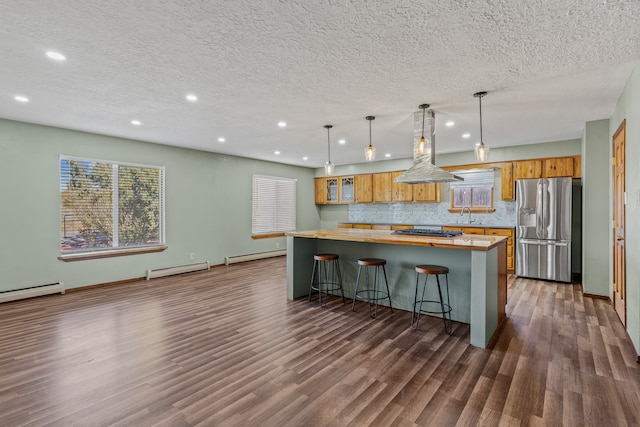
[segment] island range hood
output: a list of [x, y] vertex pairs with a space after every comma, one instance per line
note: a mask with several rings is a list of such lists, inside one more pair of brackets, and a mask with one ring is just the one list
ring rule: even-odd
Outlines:
[[[432, 109], [426, 109], [426, 111], [418, 111], [414, 113], [414, 134], [413, 155], [414, 165], [393, 181], [400, 183], [413, 184], [463, 181], [463, 178], [448, 172], [435, 165], [435, 115]], [[425, 154], [420, 154], [418, 147], [418, 140], [423, 134], [427, 140], [427, 149]]]

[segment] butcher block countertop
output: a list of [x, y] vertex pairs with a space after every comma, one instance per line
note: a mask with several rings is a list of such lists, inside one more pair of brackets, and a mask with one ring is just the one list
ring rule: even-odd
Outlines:
[[501, 244], [506, 244], [507, 237], [503, 236], [476, 235], [472, 234], [464, 234], [454, 237], [436, 237], [418, 236], [394, 234], [388, 230], [378, 230], [358, 229], [341, 228], [337, 229], [311, 230], [310, 231], [288, 232], [285, 234], [288, 236], [317, 239], [374, 243], [407, 245], [414, 246], [425, 246], [460, 249], [467, 250], [489, 250]]

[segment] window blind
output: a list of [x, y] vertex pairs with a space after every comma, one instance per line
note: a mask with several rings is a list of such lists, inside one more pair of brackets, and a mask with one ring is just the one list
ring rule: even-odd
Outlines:
[[493, 168], [483, 168], [481, 169], [475, 169], [454, 171], [450, 172], [463, 178], [464, 178], [464, 181], [456, 181], [449, 184], [451, 188], [468, 187], [466, 188], [479, 187], [494, 187], [495, 172]]
[[60, 156], [60, 215], [61, 253], [88, 252], [109, 249], [126, 248], [164, 244], [164, 168], [157, 166], [139, 165]]
[[296, 179], [258, 175], [253, 175], [252, 200], [252, 234], [255, 235], [277, 233], [296, 230]]

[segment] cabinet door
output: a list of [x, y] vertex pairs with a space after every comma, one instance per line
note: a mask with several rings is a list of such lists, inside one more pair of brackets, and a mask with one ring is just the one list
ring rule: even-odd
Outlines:
[[397, 183], [393, 180], [404, 173], [404, 171], [397, 171], [391, 173], [392, 199], [393, 202], [409, 202], [413, 201], [413, 185], [409, 184]]
[[502, 200], [515, 200], [515, 187], [513, 173], [513, 162], [503, 162], [501, 169], [502, 177], [501, 175], [502, 196]]
[[441, 183], [424, 183], [422, 184], [413, 184], [413, 202], [441, 202]]
[[576, 178], [581, 178], [581, 156], [574, 156], [573, 159], [574, 163], [573, 168], [573, 177]]
[[525, 161], [520, 161], [514, 162], [514, 179], [516, 180], [520, 179], [535, 178], [542, 178], [542, 160], [527, 160]]
[[488, 228], [484, 230], [487, 235], [506, 236], [508, 237], [507, 244], [507, 270], [514, 270], [515, 261], [514, 252], [514, 229], [502, 229]]
[[574, 173], [573, 166], [574, 168], [574, 161], [573, 157], [567, 157], [563, 158], [559, 158], [545, 159], [544, 163], [545, 165], [544, 172], [545, 170], [544, 176], [548, 178], [555, 177], [572, 177]]
[[339, 192], [339, 203], [353, 203], [355, 200], [355, 195], [354, 176], [347, 176], [345, 177], [339, 177], [339, 184], [340, 187]]
[[315, 181], [315, 203], [318, 204], [325, 204], [326, 202], [326, 178], [316, 178]]
[[355, 175], [355, 203], [370, 203], [373, 201], [372, 178], [372, 174], [365, 174], [361, 175]]
[[384, 173], [376, 173], [372, 175], [373, 193], [373, 203], [387, 202], [391, 202], [391, 172], [386, 172]]
[[338, 178], [326, 178], [326, 192], [325, 190], [326, 198], [326, 203], [338, 203], [339, 199], [338, 188]]

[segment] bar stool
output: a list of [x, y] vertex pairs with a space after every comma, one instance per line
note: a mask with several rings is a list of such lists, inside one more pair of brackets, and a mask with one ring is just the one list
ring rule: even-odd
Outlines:
[[[416, 286], [412, 318], [412, 329], [418, 329], [419, 317], [421, 313], [430, 314], [440, 314], [444, 321], [446, 334], [452, 334], [451, 315], [451, 307], [449, 297], [448, 276], [449, 270], [447, 267], [435, 265], [419, 265], [415, 267], [416, 275]], [[427, 282], [429, 275], [435, 275], [439, 297], [439, 301], [435, 300], [425, 300], [425, 293], [427, 286]], [[439, 304], [441, 310], [437, 311], [422, 310], [423, 303]], [[422, 292], [422, 297], [418, 301], [418, 291], [420, 274], [425, 274], [424, 286]], [[444, 301], [439, 276], [444, 274], [446, 283], [446, 304]]]
[[[375, 258], [362, 258], [357, 260], [359, 267], [357, 277], [352, 306], [352, 311], [355, 311], [355, 304], [356, 300], [360, 300], [367, 301], [369, 305], [369, 311], [370, 317], [375, 318], [377, 315], [378, 301], [381, 300], [388, 299], [391, 312], [393, 312], [385, 266], [387, 260]], [[359, 282], [361, 274], [361, 270], [364, 265], [365, 271], [365, 283], [366, 289], [358, 291]], [[379, 275], [380, 268], [381, 268], [385, 279], [386, 291], [378, 289]], [[371, 289], [371, 285], [369, 279], [369, 271], [368, 267], [375, 267], [373, 275], [373, 289]], [[374, 303], [374, 313], [372, 314], [371, 310], [372, 302]], [[361, 294], [366, 294], [366, 296], [361, 296]]]
[[[321, 306], [326, 305], [330, 296], [330, 292], [335, 292], [339, 290], [342, 296], [343, 304], [344, 302], [344, 294], [342, 284], [342, 280], [338, 261], [339, 257], [337, 254], [315, 254], [309, 294], [309, 301], [311, 301], [313, 291], [317, 291], [319, 295], [319, 302]], [[323, 305], [322, 292], [326, 293], [327, 300]]]

